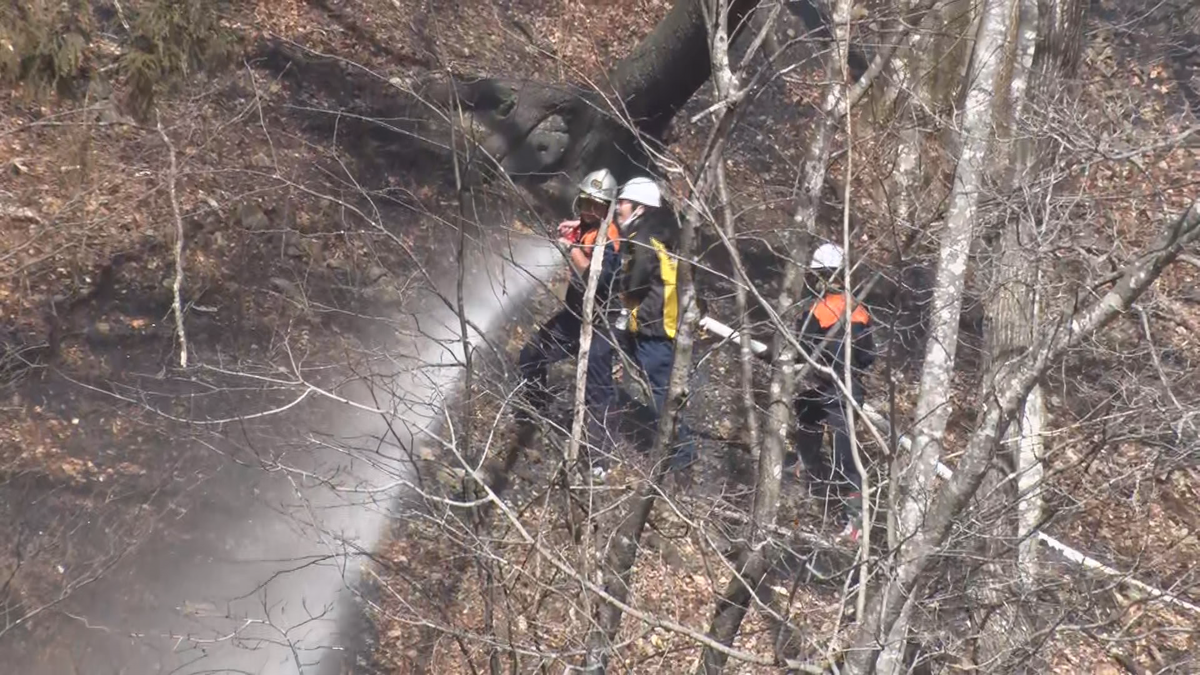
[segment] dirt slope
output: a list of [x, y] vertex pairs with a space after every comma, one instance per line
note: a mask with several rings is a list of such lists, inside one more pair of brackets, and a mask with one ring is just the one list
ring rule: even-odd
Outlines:
[[[23, 91], [4, 91], [0, 100], [0, 378], [0, 640], [51, 641], [27, 615], [54, 612], [55, 601], [120, 561], [127, 550], [150, 537], [171, 537], [171, 514], [190, 509], [189, 492], [226, 460], [222, 452], [252, 456], [255, 442], [295, 442], [288, 434], [216, 434], [191, 423], [287, 404], [293, 391], [213, 370], [180, 371], [170, 306], [175, 222], [170, 204], [165, 133], [178, 152], [176, 183], [186, 240], [184, 301], [194, 363], [266, 377], [299, 362], [314, 381], [336, 381], [338, 368], [368, 358], [429, 270], [452, 265], [457, 206], [450, 166], [426, 145], [358, 121], [361, 116], [379, 117], [405, 131], [409, 112], [388, 81], [409, 87], [444, 72], [597, 81], [670, 6], [669, 1], [457, 3], [416, 0], [289, 0], [232, 5], [222, 20], [241, 39], [243, 62], [220, 72], [195, 75], [160, 98], [161, 133], [152, 121], [135, 122], [123, 108], [123, 87], [97, 88], [79, 99], [32, 99]], [[1120, 368], [1141, 342], [1133, 320], [1095, 347], [1111, 358], [1073, 364], [1097, 369], [1097, 390], [1068, 393], [1054, 403], [1056, 422], [1074, 431], [1057, 447], [1053, 533], [1161, 586], [1196, 587], [1198, 477], [1193, 462], [1155, 469], [1175, 456], [1139, 436], [1122, 442], [1108, 440], [1125, 427], [1093, 424], [1106, 370]], [[811, 99], [812, 83], [798, 76], [771, 89], [735, 138], [730, 160], [731, 187], [768, 295], [773, 261], [762, 241], [784, 219], [807, 120], [795, 112]], [[1047, 649], [1060, 673], [1113, 668], [1110, 650], [1163, 668], [1198, 651], [1185, 616], [1149, 611], [1105, 581], [1092, 581], [1095, 598], [1061, 619], [1070, 624]], [[655, 537], [637, 570], [641, 606], [703, 631], [713, 596], [729, 578], [704, 536], [735, 536], [736, 527], [695, 528], [667, 509], [655, 513]], [[414, 519], [397, 532], [381, 576], [395, 589], [436, 586], [418, 605], [441, 625], [476, 631], [482, 619], [475, 574], [443, 575], [442, 560], [463, 555], [470, 541], [428, 545], [446, 526]], [[1147, 224], [1177, 206], [1196, 182], [1196, 150], [1171, 147], [1154, 156], [1148, 172], [1098, 167], [1094, 181], [1114, 194], [1140, 194], [1105, 217], [1137, 228], [1113, 233], [1124, 247], [1145, 239]], [[688, 515], [742, 507], [746, 495], [733, 438], [735, 404], [713, 388], [694, 401], [690, 414], [705, 439], [706, 461]], [[379, 661], [385, 672], [470, 672], [464, 662], [479, 655], [413, 622], [413, 611], [383, 593]], [[1184, 300], [1196, 282], [1196, 269], [1182, 268], [1164, 278], [1148, 319], [1173, 353], [1169, 378], [1178, 387], [1194, 387], [1200, 314]], [[1112, 114], [1141, 110], [1146, 124], [1174, 123], [1175, 85], [1153, 68], [1134, 67], [1100, 49], [1091, 62], [1104, 101], [1118, 82], [1162, 86], [1163, 96], [1123, 101]], [[626, 666], [639, 672], [682, 672], [695, 650], [681, 639], [626, 621]], [[828, 635], [838, 619], [840, 587], [816, 582], [789, 591], [791, 613], [817, 636]], [[574, 648], [587, 615], [565, 604], [512, 631], [564, 655]], [[565, 545], [561, 505], [538, 506], [521, 491], [528, 526]], [[873, 241], [890, 242], [886, 209], [863, 206], [865, 252], [874, 256]], [[671, 149], [685, 159], [697, 153], [705, 129], [679, 120]], [[701, 375], [709, 382], [732, 381], [737, 366], [725, 350], [710, 356]], [[1085, 627], [1097, 622], [1140, 637], [1129, 650], [1116, 650]], [[788, 524], [819, 534], [822, 516], [796, 495]], [[1157, 370], [1147, 351], [1138, 353], [1144, 389], [1125, 392], [1125, 405], [1156, 387]], [[769, 650], [770, 635], [758, 617], [744, 631], [746, 646]], [[728, 283], [708, 280], [716, 310], [732, 316]], [[530, 576], [513, 597], [536, 606], [545, 577]], [[523, 480], [528, 489], [544, 481], [548, 463], [534, 463]], [[971, 401], [976, 383], [964, 373], [959, 396]], [[644, 469], [632, 453], [622, 485]], [[514, 326], [508, 357], [531, 325]], [[729, 271], [715, 246], [707, 254], [716, 270]], [[683, 117], [704, 110], [706, 90]], [[914, 370], [900, 366], [896, 375], [902, 387]], [[490, 395], [508, 380], [492, 372]], [[527, 552], [511, 545], [512, 560]]]

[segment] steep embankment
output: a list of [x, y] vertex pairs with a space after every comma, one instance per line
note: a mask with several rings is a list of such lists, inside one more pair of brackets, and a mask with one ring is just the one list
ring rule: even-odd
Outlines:
[[[308, 399], [259, 419], [237, 420], [262, 455], [242, 466], [220, 461], [191, 488], [186, 511], [170, 519], [167, 532], [146, 537], [106, 574], [68, 598], [38, 624], [43, 639], [7, 641], [24, 673], [58, 673], [70, 662], [129, 672], [337, 672], [361, 655], [355, 649], [365, 644], [356, 601], [359, 571], [387, 526], [393, 503], [413, 480], [409, 460], [419, 443], [433, 443], [444, 398], [453, 391], [462, 354], [457, 314], [442, 301], [457, 281], [453, 275], [439, 279], [436, 290], [414, 295], [395, 335], [381, 339], [380, 359], [328, 389], [294, 387], [291, 393]], [[558, 253], [551, 247], [523, 238], [501, 240], [490, 232], [488, 244], [474, 248], [465, 290], [467, 320], [484, 333], [509, 314], [552, 267], [545, 264]], [[196, 464], [184, 456], [181, 466]], [[27, 649], [39, 646], [37, 658]]]
[[[414, 108], [381, 79], [339, 67], [245, 30], [249, 67], [196, 77], [158, 99], [157, 120], [137, 121], [126, 113], [122, 87], [89, 87], [82, 99], [34, 99], [21, 90], [4, 92], [1, 138], [0, 310], [3, 322], [5, 404], [0, 421], [0, 658], [19, 672], [155, 671], [186, 664], [185, 672], [225, 667], [310, 672], [323, 650], [348, 644], [337, 628], [347, 574], [379, 532], [391, 491], [371, 488], [405, 475], [396, 467], [450, 383], [455, 348], [443, 345], [446, 305], [429, 295], [450, 278], [458, 229], [449, 161], [423, 134]], [[468, 310], [480, 327], [522, 293], [520, 274], [499, 272], [497, 252], [474, 266], [467, 295], [488, 300]], [[180, 370], [173, 302], [176, 234], [183, 232], [181, 298], [191, 359]], [[322, 9], [302, 6], [302, 32], [330, 20]], [[541, 255], [491, 238], [480, 250]], [[506, 206], [488, 225], [504, 230], [514, 211]], [[391, 118], [387, 130], [361, 120], [365, 118]], [[233, 16], [237, 29], [263, 17]], [[357, 490], [334, 494], [325, 482]]]

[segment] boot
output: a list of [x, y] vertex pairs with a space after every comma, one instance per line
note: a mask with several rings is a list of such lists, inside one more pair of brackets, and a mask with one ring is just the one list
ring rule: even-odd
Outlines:
[[837, 538], [851, 542], [857, 542], [861, 536], [864, 525], [862, 513], [861, 493], [856, 491], [845, 495], [841, 498], [841, 506], [839, 516], [842, 528]]

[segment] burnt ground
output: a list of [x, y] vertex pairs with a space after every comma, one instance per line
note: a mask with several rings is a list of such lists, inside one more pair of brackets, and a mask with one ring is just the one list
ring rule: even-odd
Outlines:
[[[326, 1], [266, 3], [237, 18], [250, 37], [246, 69], [195, 79], [163, 103], [164, 126], [181, 152], [180, 187], [187, 233], [187, 317], [194, 362], [259, 376], [288, 372], [298, 356], [307, 379], [333, 383], [339, 367], [372, 357], [424, 282], [418, 266], [453, 264], [446, 219], [456, 206], [446, 163], [426, 145], [357, 118], [374, 116], [406, 131], [414, 107], [379, 78], [337, 60], [347, 59], [410, 85], [441, 66], [491, 75], [597, 77], [633, 43], [606, 36], [644, 32], [670, 3], [652, 0], [585, 9], [566, 3], [510, 3], [480, 9], [460, 3]], [[215, 431], [199, 422], [287, 404], [296, 389], [200, 369], [178, 372], [170, 318], [171, 226], [164, 179], [165, 151], [155, 130], [121, 117], [118, 100], [36, 103], [5, 93], [3, 198], [35, 215], [9, 218], [3, 234], [0, 304], [4, 309], [6, 401], [0, 413], [0, 542], [0, 639], [39, 659], [35, 646], [54, 643], [56, 621], [79, 624], [53, 603], [102, 572], [112, 574], [140, 546], [182, 547], [188, 536], [181, 519], [203, 508], [202, 486], [236, 460], [259, 471], [265, 460], [302, 444], [304, 430], [322, 425], [320, 405], [293, 410], [303, 422], [226, 424]], [[1140, 392], [1153, 392], [1169, 405], [1134, 323], [1071, 363], [1098, 386], [1051, 403], [1057, 420], [1086, 430], [1057, 445], [1054, 532], [1162, 585], [1194, 586], [1195, 470], [1179, 453], [1184, 444], [1155, 428], [1130, 430], [1119, 422], [1102, 425], [1105, 375], [1126, 371], [1126, 356], [1136, 351], [1140, 387], [1120, 401], [1126, 414]], [[769, 297], [779, 264], [769, 247], [771, 230], [789, 217], [788, 196], [807, 120], [796, 114], [811, 93], [810, 83], [791, 81], [769, 90], [731, 149], [730, 176], [755, 277]], [[703, 359], [687, 414], [702, 438], [704, 463], [686, 503], [690, 515], [745, 509], [745, 461], [736, 445], [736, 406], [717, 384], [735, 379], [731, 350], [720, 349]], [[692, 524], [664, 508], [656, 513], [637, 592], [651, 606], [703, 630], [710, 600], [728, 578]], [[473, 542], [446, 540], [447, 524], [423, 506], [401, 521], [383, 556], [389, 587], [428, 590], [429, 616], [477, 621], [478, 574], [444, 572], [443, 555], [461, 560]], [[891, 334], [900, 413], [919, 360], [927, 251], [918, 247], [910, 266], [869, 299]], [[388, 613], [380, 631], [380, 668], [388, 672], [465, 670], [436, 630], [414, 635], [383, 586], [376, 595]], [[1180, 626], [1180, 618], [1148, 611], [1099, 580], [1063, 622]], [[511, 494], [557, 543], [568, 547], [562, 507], [531, 491], [545, 480], [560, 439], [551, 435], [537, 460], [523, 464]], [[836, 622], [841, 588], [813, 581], [792, 588], [792, 607], [821, 636]], [[686, 646], [675, 638], [629, 626], [632, 665], [672, 671]], [[1054, 666], [1067, 673], [1114, 662], [1094, 632], [1066, 630]], [[1180, 387], [1195, 365], [1195, 337], [1154, 313], [1155, 329], [1170, 336], [1168, 367]], [[485, 361], [478, 410], [494, 411], [506, 374], [499, 372], [534, 322], [528, 318], [511, 329], [508, 358]], [[1185, 632], [1162, 644], [1137, 643], [1133, 656], [1163, 666], [1194, 651], [1194, 637]], [[382, 208], [386, 231], [363, 226], [346, 208], [301, 187], [362, 206], [361, 186]], [[820, 535], [821, 514], [796, 483], [790, 491], [789, 522]], [[547, 639], [581, 634], [566, 605], [546, 613]], [[675, 125], [672, 147], [682, 158], [697, 151], [704, 125]], [[888, 217], [864, 204], [862, 225], [874, 241], [891, 242]], [[703, 284], [719, 316], [733, 316], [729, 283], [709, 278]], [[647, 467], [632, 446], [615, 485], [631, 484]], [[979, 353], [978, 303], [964, 320], [966, 356]], [[1186, 71], [1175, 67], [1169, 100], [1195, 94]], [[1166, 279], [1162, 296], [1176, 299], [1195, 279], [1182, 272]], [[1187, 152], [1164, 159], [1179, 176], [1167, 184], [1187, 184]], [[968, 357], [957, 393], [968, 402], [977, 383]], [[1143, 223], [1148, 197], [1110, 219]], [[1109, 175], [1111, 189], [1143, 190], [1136, 175]], [[1164, 122], [1161, 110], [1131, 100], [1149, 125]], [[719, 273], [730, 271], [711, 239], [706, 259]], [[713, 515], [707, 536], [738, 536]], [[1103, 78], [1130, 66], [1097, 58]], [[710, 93], [702, 90], [682, 118], [706, 108]], [[747, 625], [748, 640], [770, 640], [766, 626]], [[286, 43], [289, 39], [336, 58], [324, 60]], [[971, 424], [968, 404], [952, 432], [962, 434]], [[1153, 68], [1140, 68], [1137, 83], [1160, 81]], [[531, 603], [550, 602], [531, 589], [516, 589]], [[500, 424], [494, 446], [503, 447], [507, 425]], [[44, 606], [33, 622], [11, 623]], [[1059, 391], [1078, 378], [1055, 377]], [[570, 381], [570, 366], [561, 367], [558, 382]], [[1049, 593], [1044, 607], [1064, 601]], [[1137, 477], [1151, 466], [1153, 482]]]
[[[330, 112], [342, 109], [383, 116], [342, 73], [307, 69], [301, 82], [279, 77], [291, 64], [271, 60], [270, 43], [264, 42], [262, 65], [187, 82], [191, 95], [164, 98], [160, 117], [179, 154], [178, 189], [186, 238], [183, 300], [192, 366], [179, 370], [171, 307], [173, 221], [167, 197], [166, 151], [156, 131], [122, 115], [119, 99], [43, 102], [6, 91], [3, 148], [5, 206], [20, 211], [4, 227], [5, 404], [0, 419], [0, 639], [6, 659], [26, 672], [88, 672], [87, 659], [62, 647], [72, 630], [104, 631], [73, 611], [75, 594], [86, 607], [89, 588], [111, 578], [150, 607], [171, 576], [130, 577], [156, 568], [154, 551], [205, 551], [203, 542], [191, 541], [201, 518], [235, 518], [274, 466], [312, 444], [307, 434], [328, 425], [331, 406], [308, 400], [283, 414], [244, 419], [294, 402], [305, 381], [335, 390], [350, 370], [368, 364], [413, 311], [427, 272], [436, 276], [453, 263], [453, 240], [444, 235], [445, 221], [426, 217], [455, 197], [445, 181], [447, 166], [394, 132], [383, 145], [358, 122], [338, 126]], [[370, 209], [379, 208], [375, 224], [355, 217], [349, 208]], [[221, 483], [234, 500], [223, 503], [212, 485]]]

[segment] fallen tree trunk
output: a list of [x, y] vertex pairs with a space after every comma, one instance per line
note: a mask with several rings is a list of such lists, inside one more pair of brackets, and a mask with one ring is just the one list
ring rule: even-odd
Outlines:
[[[425, 95], [449, 108], [456, 99], [470, 111], [471, 119], [487, 131], [477, 142], [487, 151], [492, 161], [510, 173], [542, 175], [557, 173], [576, 176], [598, 166], [608, 167], [622, 180], [637, 167], [649, 164], [643, 143], [660, 140], [675, 115], [712, 75], [705, 5], [709, 0], [676, 0], [670, 11], [636, 47], [612, 69], [604, 83], [590, 83], [585, 87], [566, 87], [547, 83], [485, 78], [467, 82], [438, 82]], [[731, 38], [737, 35], [758, 3], [753, 0], [729, 0], [727, 19]]]

